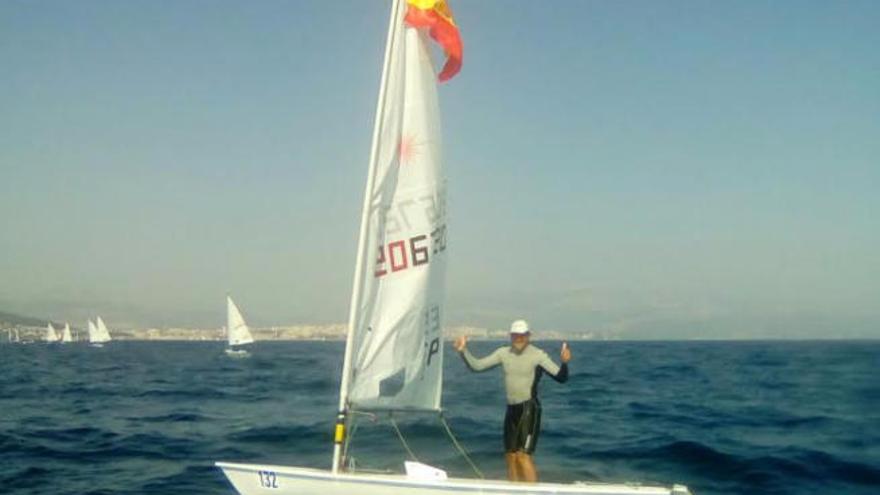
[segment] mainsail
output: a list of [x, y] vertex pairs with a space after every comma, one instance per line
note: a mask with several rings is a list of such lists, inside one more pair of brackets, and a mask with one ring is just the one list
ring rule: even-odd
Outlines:
[[73, 341], [69, 324], [67, 323], [66, 322], [63, 332], [61, 341], [64, 343], [69, 343]]
[[111, 337], [108, 329], [99, 315], [97, 318], [98, 338], [99, 338], [98, 342], [107, 342], [111, 341]]
[[397, 15], [392, 17], [383, 80], [384, 94], [380, 92], [372, 154], [364, 207], [349, 326], [349, 333], [340, 402], [342, 409], [396, 409], [439, 410], [442, 380], [442, 330], [446, 239], [446, 209], [445, 186], [440, 157], [440, 128], [436, 76], [425, 33], [404, 25], [402, 2], [395, 2]]
[[56, 331], [52, 325], [50, 321], [47, 325], [47, 329], [46, 336], [45, 335], [46, 342], [55, 342], [59, 340]]
[[87, 325], [89, 342], [94, 343], [98, 342], [98, 332], [97, 328], [91, 319], [89, 319]]
[[230, 346], [249, 344], [254, 342], [252, 335], [240, 311], [231, 298], [227, 295], [227, 318], [228, 342]]
[[90, 319], [88, 322], [89, 343], [99, 344], [108, 342], [112, 340], [109, 331], [100, 316], [96, 318], [97, 324], [93, 323]]

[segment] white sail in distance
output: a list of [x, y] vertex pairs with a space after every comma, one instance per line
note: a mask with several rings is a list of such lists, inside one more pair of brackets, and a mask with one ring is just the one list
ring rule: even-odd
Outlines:
[[356, 269], [347, 354], [349, 375], [343, 377], [342, 400], [355, 409], [398, 409], [436, 410], [440, 408], [442, 381], [442, 332], [446, 254], [446, 206], [445, 185], [440, 156], [440, 127], [436, 76], [426, 36], [417, 29], [406, 27], [401, 15], [392, 27], [385, 95], [380, 97], [374, 154], [374, 175], [368, 179], [360, 248], [360, 263]]
[[112, 340], [108, 329], [99, 315], [97, 318], [97, 340], [93, 342], [102, 343], [108, 342]]
[[55, 342], [59, 340], [58, 334], [50, 322], [47, 325], [47, 329], [45, 338], [47, 342]]
[[229, 346], [243, 345], [253, 343], [254, 339], [239, 309], [230, 296], [227, 296], [227, 322], [228, 342]]
[[110, 341], [111, 340], [109, 332], [104, 324], [102, 319], [98, 316], [97, 321], [97, 326], [90, 318], [88, 321], [88, 327], [89, 343], [98, 344]]
[[64, 343], [69, 343], [73, 341], [73, 340], [69, 324], [67, 323], [66, 322], [62, 335], [62, 339], [60, 340]]
[[89, 319], [87, 324], [89, 343], [95, 343], [99, 341], [95, 340], [98, 338], [98, 332], [97, 328], [91, 319]]

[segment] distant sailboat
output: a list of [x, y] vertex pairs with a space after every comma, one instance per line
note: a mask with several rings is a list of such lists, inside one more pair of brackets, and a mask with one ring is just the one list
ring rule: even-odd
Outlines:
[[252, 335], [239, 309], [233, 301], [230, 296], [227, 296], [227, 325], [228, 347], [225, 352], [231, 356], [248, 356], [248, 351], [240, 347], [254, 342]]
[[90, 320], [88, 320], [89, 343], [94, 347], [103, 347], [103, 344], [112, 341], [108, 330], [101, 317], [97, 317], [97, 325]]
[[62, 335], [61, 342], [64, 343], [69, 343], [73, 342], [73, 340], [69, 324], [65, 322], [65, 326]]
[[112, 341], [109, 331], [104, 322], [99, 315], [97, 318], [97, 323], [98, 335], [100, 343], [106, 343]]
[[96, 343], [97, 337], [97, 328], [90, 318], [87, 323], [88, 339], [91, 344], [97, 347], [102, 347], [102, 344]]
[[56, 331], [50, 321], [47, 325], [47, 329], [45, 339], [46, 343], [54, 343], [59, 341], [59, 337]]

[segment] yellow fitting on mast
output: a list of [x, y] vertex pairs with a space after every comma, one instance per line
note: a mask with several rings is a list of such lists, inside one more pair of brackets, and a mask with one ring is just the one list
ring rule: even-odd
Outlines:
[[334, 442], [338, 444], [342, 443], [344, 439], [345, 430], [344, 423], [340, 422], [341, 423], [337, 423], [335, 429]]

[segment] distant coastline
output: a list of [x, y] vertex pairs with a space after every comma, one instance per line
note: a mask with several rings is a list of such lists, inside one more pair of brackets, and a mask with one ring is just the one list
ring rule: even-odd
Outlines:
[[[259, 341], [342, 341], [346, 338], [347, 327], [343, 324], [330, 324], [326, 325], [297, 325], [260, 328], [250, 328], [254, 338]], [[114, 340], [135, 341], [222, 341], [226, 340], [225, 330], [221, 328], [206, 329], [194, 328], [156, 328], [134, 329], [116, 329], [110, 328]], [[506, 340], [508, 331], [501, 329], [489, 329], [467, 326], [446, 327], [443, 335], [448, 339], [453, 339], [460, 335], [466, 335], [473, 340]], [[22, 339], [29, 341], [42, 341], [45, 334], [45, 323], [39, 326], [14, 324], [0, 322], [0, 341], [6, 340], [6, 330], [17, 329]], [[589, 332], [569, 333], [548, 330], [537, 333], [535, 340], [593, 340], [606, 338]], [[83, 340], [76, 335], [86, 335], [82, 328], [74, 328], [75, 340]]]
[[[657, 334], [640, 335], [614, 328], [596, 328], [588, 330], [564, 331], [549, 329], [537, 329], [532, 338], [537, 341], [728, 341], [734, 342], [751, 341], [878, 341], [877, 336], [830, 332], [825, 335], [800, 335], [782, 336], [778, 334], [759, 335], [754, 332], [741, 332], [711, 335], [695, 332], [675, 337], [664, 337]], [[108, 325], [114, 341], [225, 341], [227, 336], [222, 328], [189, 328], [185, 327], [139, 328], [132, 324], [120, 323], [120, 327], [116, 327], [112, 319]], [[344, 341], [348, 327], [343, 323], [328, 324], [300, 324], [250, 328], [258, 341]], [[26, 342], [41, 342], [45, 339], [47, 323], [51, 323], [56, 328], [62, 328], [65, 322], [17, 315], [0, 311], [0, 344], [9, 343], [14, 337]], [[451, 325], [444, 328], [444, 336], [448, 341], [464, 334], [476, 341], [503, 341], [508, 339], [507, 329], [491, 329], [470, 325]], [[74, 340], [79, 341], [86, 340], [87, 331], [81, 326], [71, 326]]]
[[[599, 332], [567, 332], [548, 330], [543, 330], [535, 333], [532, 340], [539, 341], [630, 341], [634, 342], [671, 341], [743, 342], [757, 341], [876, 341], [880, 339], [867, 337], [828, 337], [824, 338], [794, 337], [788, 338], [758, 337], [738, 338], [734, 337], [718, 338], [681, 338], [655, 339], [635, 338]], [[173, 328], [118, 329], [110, 328], [113, 340], [120, 341], [166, 342], [219, 342], [227, 340], [224, 329]], [[258, 328], [250, 328], [256, 341], [345, 341], [347, 327], [343, 324], [329, 324], [327, 325], [299, 325]], [[506, 341], [508, 337], [507, 329], [489, 329], [467, 326], [445, 327], [444, 337], [448, 342], [460, 335], [467, 335], [472, 341]], [[0, 322], [0, 345], [11, 343], [8, 334], [17, 332], [22, 342], [44, 342], [46, 326], [16, 325]], [[83, 328], [73, 329], [74, 341], [85, 341], [87, 333]]]

